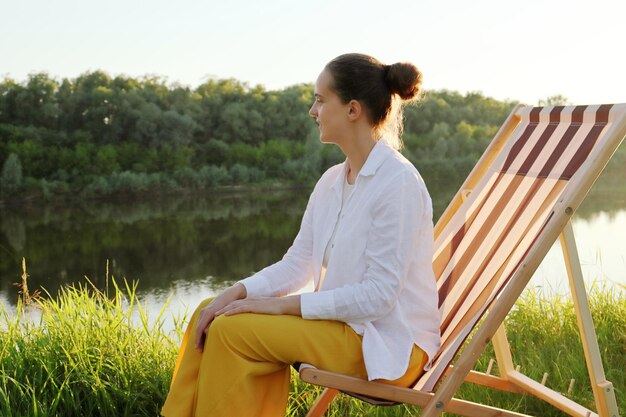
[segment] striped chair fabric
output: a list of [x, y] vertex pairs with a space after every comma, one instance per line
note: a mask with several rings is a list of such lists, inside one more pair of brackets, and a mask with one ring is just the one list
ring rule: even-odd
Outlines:
[[415, 385], [416, 389], [431, 392], [474, 327], [523, 261], [530, 248], [540, 237], [543, 229], [553, 215], [554, 206], [580, 170], [595, 148], [599, 146], [610, 129], [615, 113], [625, 114], [626, 104], [615, 105], [521, 108], [518, 112], [520, 120], [508, 141], [491, 166], [436, 239], [433, 266], [438, 283], [442, 346], [431, 367]]

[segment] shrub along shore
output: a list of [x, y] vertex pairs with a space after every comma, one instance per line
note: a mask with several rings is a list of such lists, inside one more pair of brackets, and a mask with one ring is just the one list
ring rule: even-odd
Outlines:
[[[109, 290], [101, 292], [88, 285], [63, 288], [56, 296], [30, 297], [25, 285], [15, 312], [10, 314], [0, 304], [0, 415], [7, 417], [52, 416], [157, 416], [168, 389], [179, 342], [188, 316], [176, 317], [174, 331], [165, 331], [164, 324], [167, 314], [167, 303], [157, 317], [149, 317], [141, 305], [135, 291], [136, 285], [119, 286], [112, 280]], [[568, 298], [543, 295], [528, 289], [507, 318], [507, 329], [515, 363], [520, 365], [523, 372], [537, 380], [548, 371], [547, 385], [592, 408], [593, 400], [572, 303]], [[607, 377], [615, 386], [621, 415], [626, 415], [624, 396], [626, 385], [626, 293], [592, 287], [590, 301]], [[531, 397], [502, 393], [467, 384], [463, 388], [459, 397], [535, 415], [546, 416], [561, 416], [559, 411]], [[414, 416], [419, 410], [410, 406], [373, 407], [342, 394], [331, 406], [328, 416]], [[304, 416], [320, 390], [293, 379], [288, 417]], [[476, 369], [484, 372], [493, 353], [489, 348], [481, 357]], [[575, 382], [570, 391], [570, 382], [573, 378]]]
[[[58, 79], [45, 73], [31, 74], [23, 83], [9, 78], [0, 79], [0, 201], [50, 201], [72, 198], [83, 199], [161, 193], [194, 192], [218, 187], [279, 184], [309, 186], [330, 166], [344, 159], [337, 147], [320, 145], [318, 128], [308, 113], [313, 100], [313, 84], [300, 84], [277, 90], [266, 90], [262, 85], [252, 86], [234, 79], [212, 79], [194, 88], [170, 83], [159, 77], [132, 78], [123, 76], [113, 77], [102, 71], [93, 71], [77, 77]], [[433, 90], [425, 93], [417, 105], [408, 107], [405, 112], [404, 154], [422, 170], [428, 183], [434, 187], [453, 180], [460, 184], [516, 102], [494, 100], [479, 93], [461, 94], [453, 91]]]

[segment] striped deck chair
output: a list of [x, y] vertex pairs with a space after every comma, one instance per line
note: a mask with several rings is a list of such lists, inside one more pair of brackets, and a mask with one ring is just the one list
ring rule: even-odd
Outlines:
[[[433, 265], [438, 283], [442, 344], [431, 369], [420, 378], [414, 387], [404, 388], [332, 373], [309, 366], [300, 367], [300, 379], [326, 388], [308, 413], [308, 417], [322, 416], [339, 390], [374, 403], [407, 403], [422, 407], [421, 416], [438, 416], [444, 411], [467, 416], [524, 416], [518, 413], [453, 398], [460, 385], [465, 381], [503, 390], [535, 395], [572, 416], [618, 417], [618, 409], [612, 384], [606, 380], [581, 272], [570, 219], [626, 134], [626, 104], [593, 106], [515, 107], [435, 227], [435, 251]], [[506, 316], [552, 245], [560, 237], [597, 410], [592, 411], [524, 375], [514, 367], [503, 323]], [[500, 376], [471, 370], [490, 340], [493, 344]], [[454, 366], [450, 365], [463, 345], [463, 349]]]

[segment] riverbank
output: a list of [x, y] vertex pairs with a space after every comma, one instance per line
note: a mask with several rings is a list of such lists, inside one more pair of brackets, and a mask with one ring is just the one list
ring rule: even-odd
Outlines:
[[149, 185], [141, 185], [138, 181], [134, 187], [122, 187], [115, 189], [83, 192], [83, 189], [66, 186], [53, 186], [49, 189], [45, 189], [45, 185], [40, 184], [17, 194], [0, 196], [0, 208], [10, 208], [40, 205], [58, 206], [63, 207], [80, 204], [96, 203], [104, 201], [130, 203], [138, 201], [165, 199], [173, 197], [208, 196], [214, 195], [221, 196], [251, 195], [264, 193], [306, 189], [311, 189], [314, 183], [300, 183], [274, 180], [256, 183], [208, 186], [208, 187], [181, 185], [172, 181], [161, 182], [157, 181]]
[[[148, 317], [135, 293], [136, 286], [110, 283], [108, 290], [101, 292], [89, 287], [64, 287], [56, 297], [24, 298], [18, 304], [17, 314], [9, 315], [0, 305], [0, 415], [7, 417], [50, 416], [156, 416], [167, 392], [178, 346], [187, 317], [177, 317], [174, 331], [165, 331], [162, 325], [167, 314], [167, 302], [157, 317]], [[523, 372], [536, 379], [540, 379], [545, 371], [549, 374], [547, 385], [592, 408], [593, 402], [571, 300], [546, 296], [527, 290], [507, 319], [507, 328], [515, 363], [520, 365]], [[595, 288], [589, 298], [607, 376], [615, 387], [621, 414], [625, 416], [626, 360], [626, 295]], [[469, 385], [463, 387], [460, 397], [535, 415], [560, 416], [560, 412], [530, 397], [501, 393]], [[376, 408], [342, 395], [331, 407], [328, 416], [377, 416], [394, 417], [416, 415], [416, 408], [405, 406]], [[303, 416], [319, 390], [299, 382], [293, 382], [288, 417]], [[481, 356], [476, 369], [484, 372], [493, 353], [489, 350]], [[34, 310], [42, 312], [34, 322], [29, 316]], [[570, 391], [570, 382], [573, 378], [575, 382]]]

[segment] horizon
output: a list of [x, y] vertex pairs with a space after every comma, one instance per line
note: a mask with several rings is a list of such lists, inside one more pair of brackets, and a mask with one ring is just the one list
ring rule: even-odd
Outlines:
[[372, 0], [348, 0], [338, 3], [322, 0], [314, 5], [279, 0], [264, 5], [246, 0], [215, 4], [186, 0], [174, 4], [159, 0], [146, 4], [113, 0], [105, 5], [63, 0], [53, 3], [37, 0], [23, 0], [5, 5], [5, 20], [0, 28], [0, 76], [22, 82], [32, 73], [44, 72], [54, 79], [73, 79], [86, 72], [101, 70], [114, 77], [120, 75], [136, 78], [155, 75], [173, 83], [194, 88], [211, 78], [234, 79], [252, 86], [261, 85], [269, 91], [280, 90], [292, 85], [313, 83], [326, 62], [345, 52], [360, 52], [369, 54], [388, 64], [400, 61], [413, 62], [424, 73], [424, 90], [449, 90], [465, 94], [474, 92], [503, 101], [517, 101], [533, 105], [546, 98], [561, 95], [574, 104], [589, 104], [626, 102], [626, 85], [622, 73], [626, 60], [622, 50], [621, 16], [626, 13], [626, 3], [618, 0], [598, 0], [592, 5], [581, 0], [528, 1], [514, 6], [493, 0], [470, 3], [457, 0], [450, 2], [394, 0], [383, 5]]
[[[302, 85], [307, 85], [314, 86], [314, 81], [296, 83], [272, 89], [262, 84], [254, 84], [231, 77], [219, 78], [210, 77], [196, 85], [190, 85], [181, 83], [175, 80], [171, 80], [166, 76], [162, 76], [158, 74], [147, 74], [135, 76], [131, 76], [123, 73], [117, 74], [111, 74], [106, 71], [96, 69], [94, 70], [89, 70], [72, 77], [61, 76], [50, 74], [44, 71], [38, 72], [33, 72], [27, 75], [25, 79], [17, 79], [4, 75], [0, 75], [3, 81], [10, 80], [22, 85], [26, 83], [31, 75], [46, 74], [48, 78], [60, 83], [64, 80], [69, 80], [73, 82], [79, 77], [97, 72], [103, 72], [112, 80], [118, 77], [124, 77], [140, 81], [147, 79], [155, 78], [162, 82], [166, 87], [171, 88], [179, 87], [188, 88], [193, 91], [211, 80], [218, 81], [234, 80], [250, 90], [259, 87], [268, 92], [280, 92], [292, 87]], [[475, 94], [479, 94], [486, 98], [489, 98], [505, 102], [520, 101], [515, 99], [507, 100], [502, 100], [486, 95], [481, 91], [467, 91], [463, 92], [443, 87], [432, 89], [423, 89], [420, 93], [418, 102], [424, 99], [424, 95], [430, 92], [440, 92], [445, 91], [453, 93], [458, 93], [464, 96]], [[525, 103], [529, 105], [534, 103]]]

